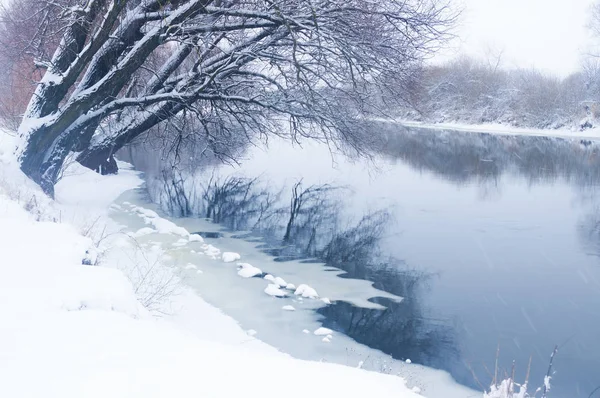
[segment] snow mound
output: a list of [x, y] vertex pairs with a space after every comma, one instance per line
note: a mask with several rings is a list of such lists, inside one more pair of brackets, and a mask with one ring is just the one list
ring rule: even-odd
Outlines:
[[281, 287], [285, 288], [287, 285], [287, 283], [283, 278], [279, 277], [275, 277], [273, 281], [273, 282]]
[[286, 297], [288, 294], [284, 291], [280, 289], [278, 285], [274, 284], [270, 284], [265, 288], [264, 292], [269, 295], [275, 297]]
[[283, 310], [288, 311], [295, 311], [295, 308], [291, 305], [286, 305], [282, 307]]
[[262, 270], [247, 263], [237, 263], [238, 267], [238, 271], [237, 274], [242, 277], [246, 278], [250, 278], [258, 276], [262, 274]]
[[157, 231], [153, 229], [148, 227], [144, 227], [130, 235], [134, 238], [136, 238], [144, 236], [155, 233]]
[[275, 283], [275, 277], [273, 275], [269, 274], [268, 274], [264, 276], [264, 279], [271, 282]]
[[333, 333], [333, 331], [331, 329], [323, 327], [320, 327], [313, 332], [314, 335], [319, 336], [323, 336], [332, 335]]
[[328, 305], [332, 303], [331, 302], [329, 298], [321, 298], [321, 301]]
[[188, 238], [190, 242], [204, 242], [204, 240], [200, 235], [196, 234], [190, 234]]
[[236, 261], [240, 259], [241, 257], [239, 253], [231, 252], [224, 252], [222, 255], [223, 262], [228, 263]]
[[302, 332], [305, 334], [310, 334], [310, 331], [306, 329], [305, 328]]
[[174, 243], [173, 242], [173, 246], [178, 247], [182, 247], [188, 244], [189, 241], [186, 239], [180, 238], [182, 239], [180, 239]]
[[311, 298], [315, 299], [319, 297], [315, 289], [305, 284], [300, 284], [293, 294], [298, 295], [299, 295], [305, 298]]
[[329, 337], [325, 337], [321, 340], [326, 343], [330, 343], [331, 341]]
[[202, 247], [203, 250], [205, 255], [215, 258], [221, 253], [220, 249], [217, 248], [209, 244], [204, 244]]
[[288, 283], [285, 287], [286, 289], [294, 291], [296, 290], [296, 286], [294, 284], [290, 283]]

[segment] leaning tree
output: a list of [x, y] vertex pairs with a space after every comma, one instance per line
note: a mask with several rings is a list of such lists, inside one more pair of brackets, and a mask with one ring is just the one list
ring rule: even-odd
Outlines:
[[[50, 194], [67, 156], [72, 153], [85, 166], [104, 173], [116, 172], [114, 153], [144, 133], [183, 114], [195, 116], [197, 132], [213, 136], [272, 134], [310, 137], [362, 151], [374, 138], [360, 132], [361, 121], [378, 112], [377, 98], [401, 98], [403, 86], [411, 70], [445, 39], [455, 16], [443, 0], [56, 0], [48, 1], [16, 0], [16, 4], [33, 1], [41, 11], [33, 13], [39, 27], [34, 38], [43, 43], [57, 43], [51, 57], [38, 56], [34, 61], [36, 67], [43, 68], [43, 76], [37, 84], [19, 128], [22, 144], [18, 150], [22, 170]], [[382, 90], [392, 91], [382, 97]]]

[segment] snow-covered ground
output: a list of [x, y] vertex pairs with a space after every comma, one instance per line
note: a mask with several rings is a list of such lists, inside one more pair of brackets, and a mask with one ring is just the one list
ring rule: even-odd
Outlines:
[[[107, 216], [113, 200], [123, 192], [142, 183], [133, 171], [124, 169], [118, 176], [102, 177], [74, 165], [56, 188], [57, 202], [49, 200], [21, 174], [12, 155], [13, 138], [0, 133], [0, 340], [0, 397], [225, 397], [236, 396], [259, 397], [272, 394], [284, 394], [288, 397], [417, 397], [401, 377], [366, 371], [359, 368], [295, 359], [255, 339], [233, 320], [205, 302], [182, 282], [182, 276], [162, 261], [167, 257], [162, 248], [148, 239], [142, 245], [138, 240], [156, 233], [172, 236], [173, 244], [185, 239], [204, 250], [202, 256], [217, 258], [217, 249], [185, 234], [182, 229], [153, 213], [130, 206], [139, 216], [141, 226], [137, 236], [127, 234]], [[201, 272], [201, 267], [190, 263], [188, 271]]]
[[446, 130], [466, 132], [505, 135], [543, 136], [570, 139], [600, 139], [600, 128], [596, 127], [583, 130], [571, 129], [546, 129], [524, 128], [510, 126], [497, 123], [476, 124], [454, 123], [431, 123], [383, 118], [375, 118], [371, 120], [399, 124], [403, 126], [410, 127], [439, 130]]

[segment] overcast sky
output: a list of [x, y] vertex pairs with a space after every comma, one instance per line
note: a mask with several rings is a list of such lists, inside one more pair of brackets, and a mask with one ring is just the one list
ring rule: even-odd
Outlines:
[[461, 41], [453, 44], [454, 50], [445, 52], [436, 59], [444, 60], [459, 52], [483, 56], [487, 53], [496, 54], [503, 49], [502, 66], [507, 67], [535, 67], [562, 76], [576, 70], [581, 59], [581, 55], [589, 44], [589, 36], [586, 26], [590, 7], [594, 0], [458, 0], [463, 3], [464, 10], [458, 32]]

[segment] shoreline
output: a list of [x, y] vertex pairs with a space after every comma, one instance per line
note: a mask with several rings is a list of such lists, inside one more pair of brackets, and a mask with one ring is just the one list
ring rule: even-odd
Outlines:
[[578, 139], [595, 140], [600, 141], [600, 127], [596, 127], [580, 131], [565, 129], [545, 129], [527, 128], [510, 126], [494, 123], [484, 124], [446, 123], [431, 123], [389, 118], [374, 118], [370, 120], [381, 122], [397, 124], [406, 127], [443, 131], [441, 130], [446, 130], [460, 132], [486, 134], [493, 134], [509, 136], [519, 136], [546, 137], [566, 139]]

